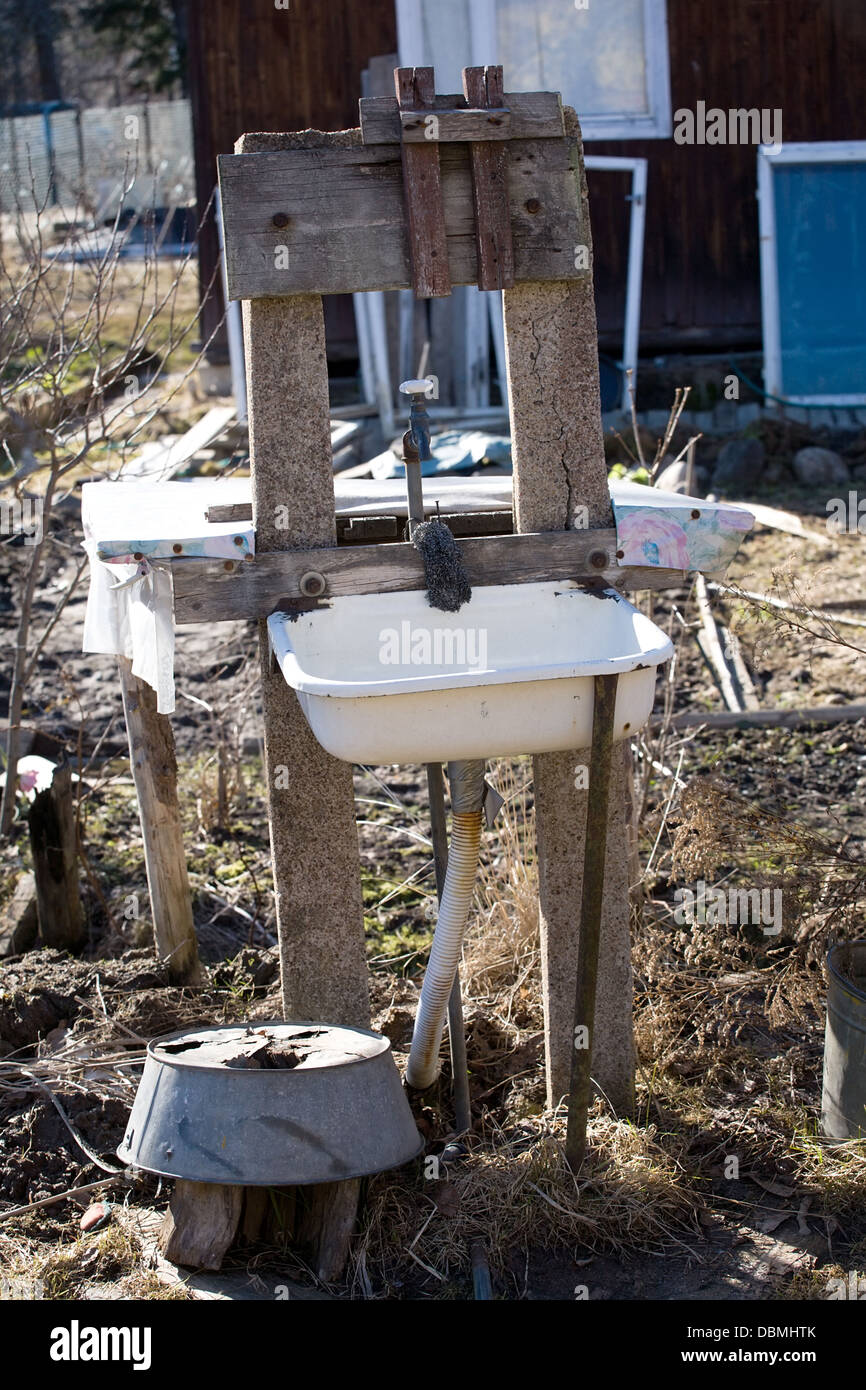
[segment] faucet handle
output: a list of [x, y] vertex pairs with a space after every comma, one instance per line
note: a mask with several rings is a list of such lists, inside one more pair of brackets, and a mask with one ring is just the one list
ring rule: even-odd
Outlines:
[[417, 398], [425, 399], [429, 399], [429, 392], [434, 388], [435, 384], [432, 378], [427, 377], [420, 379], [412, 379], [402, 382], [399, 387], [400, 392], [409, 396], [413, 401]]

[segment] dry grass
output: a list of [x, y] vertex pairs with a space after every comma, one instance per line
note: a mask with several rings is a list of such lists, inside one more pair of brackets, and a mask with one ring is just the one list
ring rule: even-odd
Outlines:
[[497, 1013], [510, 1019], [516, 1000], [535, 1000], [541, 1018], [539, 922], [534, 810], [531, 803], [531, 767], [529, 763], [502, 763], [497, 764], [491, 779], [505, 802], [487, 842], [493, 847], [481, 864], [477, 910], [467, 934], [463, 960], [462, 977], [466, 996], [480, 1006], [495, 1004]]
[[113, 1220], [106, 1228], [93, 1234], [79, 1236], [68, 1244], [49, 1245], [32, 1239], [20, 1231], [13, 1234], [0, 1233], [0, 1274], [11, 1284], [22, 1290], [22, 1296], [47, 1300], [69, 1301], [93, 1296], [94, 1286], [104, 1286], [103, 1296], [115, 1300], [162, 1300], [189, 1301], [193, 1296], [183, 1286], [167, 1285], [144, 1263], [142, 1246], [133, 1223]]
[[371, 1279], [385, 1287], [419, 1278], [426, 1292], [440, 1296], [468, 1270], [470, 1241], [482, 1239], [492, 1270], [501, 1276], [523, 1268], [532, 1248], [567, 1252], [574, 1256], [604, 1250], [662, 1252], [688, 1245], [688, 1232], [695, 1229], [694, 1200], [685, 1187], [681, 1168], [657, 1141], [655, 1129], [642, 1130], [598, 1115], [590, 1126], [591, 1151], [583, 1171], [575, 1178], [564, 1158], [564, 1118], [547, 1113], [507, 1131], [488, 1123], [478, 1144], [458, 1165], [442, 1167], [443, 1178], [425, 1180], [424, 1176], [382, 1175], [371, 1182], [363, 1234], [353, 1254], [354, 1283], [369, 1293]]

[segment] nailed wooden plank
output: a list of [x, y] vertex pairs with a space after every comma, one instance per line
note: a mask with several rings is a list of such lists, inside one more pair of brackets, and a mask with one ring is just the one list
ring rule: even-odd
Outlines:
[[[561, 97], [557, 92], [505, 93], [503, 104], [510, 111], [511, 139], [529, 139], [562, 138], [564, 131]], [[361, 131], [365, 145], [399, 144], [402, 138], [401, 123], [398, 104], [393, 97], [381, 97], [362, 98], [359, 103]], [[463, 94], [445, 95], [436, 95], [433, 107], [434, 112], [454, 110], [466, 106], [466, 100]]]
[[[174, 588], [175, 617], [178, 622], [212, 622], [233, 619], [263, 618], [279, 608], [315, 605], [315, 599], [366, 593], [400, 592], [426, 588], [422, 559], [411, 543], [332, 547], [261, 554], [242, 563], [205, 559], [168, 561]], [[535, 535], [498, 535], [456, 542], [472, 585], [510, 584], [573, 579], [581, 581], [600, 580], [620, 588], [650, 588], [675, 587], [682, 583], [682, 573], [665, 569], [619, 569], [614, 562], [615, 532], [608, 530], [539, 533]], [[323, 577], [326, 588], [314, 598], [301, 591], [301, 577], [312, 573]]]
[[[419, 145], [401, 144], [403, 183], [414, 296], [423, 299], [450, 296], [451, 290], [438, 143], [428, 141]], [[397, 97], [402, 113], [432, 110], [435, 93], [433, 69], [428, 67], [395, 69], [395, 82]]]
[[424, 114], [411, 111], [400, 111], [403, 143], [448, 142], [462, 141], [469, 142], [502, 142], [511, 138], [511, 112], [502, 105], [494, 110], [481, 109], [449, 110]]
[[[514, 284], [514, 263], [508, 195], [506, 150], [502, 147], [486, 143], [472, 143], [470, 152], [476, 231], [478, 289], [490, 291], [511, 288]], [[468, 101], [478, 106], [498, 107], [503, 99], [503, 71], [501, 66], [493, 65], [486, 67], [468, 67], [463, 70], [464, 92]]]
[[[404, 203], [400, 145], [363, 146], [359, 132], [329, 134], [307, 131], [301, 135], [247, 136], [241, 146], [257, 152], [220, 156], [219, 165], [230, 298], [259, 298], [313, 292], [322, 294], [411, 287]], [[580, 147], [576, 139], [532, 141], [512, 140], [506, 144], [509, 213], [513, 242], [515, 280], [586, 280], [590, 271], [575, 269], [574, 247], [589, 242], [580, 195]], [[452, 284], [476, 283], [477, 260], [469, 146], [449, 143], [439, 147], [449, 271]]]

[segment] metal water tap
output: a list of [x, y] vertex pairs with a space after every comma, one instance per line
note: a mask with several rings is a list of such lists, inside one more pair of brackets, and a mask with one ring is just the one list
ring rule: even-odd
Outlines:
[[435, 383], [429, 378], [407, 380], [400, 385], [399, 390], [410, 397], [409, 429], [403, 435], [403, 456], [406, 474], [408, 512], [410, 537], [416, 527], [424, 521], [424, 508], [422, 484], [422, 463], [432, 458], [430, 443], [430, 420], [426, 410], [426, 402]]

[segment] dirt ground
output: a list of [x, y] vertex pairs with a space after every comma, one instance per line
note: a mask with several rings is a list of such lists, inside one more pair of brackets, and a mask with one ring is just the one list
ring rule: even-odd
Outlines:
[[[482, 1237], [497, 1297], [512, 1299], [782, 1299], [827, 1297], [831, 1279], [866, 1269], [866, 1147], [831, 1147], [819, 1135], [824, 1006], [823, 959], [830, 934], [862, 934], [862, 897], [841, 902], [814, 889], [828, 880], [858, 883], [866, 841], [866, 721], [799, 728], [664, 733], [639, 742], [635, 766], [647, 772], [640, 829], [642, 922], [633, 937], [639, 1073], [635, 1116], [618, 1118], [597, 1102], [586, 1168], [575, 1185], [562, 1162], [563, 1118], [544, 1109], [542, 1014], [532, 851], [531, 767], [521, 760], [492, 769], [508, 801], [503, 822], [485, 837], [483, 876], [465, 960], [466, 1022], [475, 1125], [464, 1157], [426, 1174], [422, 1163], [370, 1180], [346, 1284], [318, 1291], [334, 1297], [471, 1298], [469, 1242]], [[208, 982], [198, 993], [169, 986], [150, 949], [146, 882], [118, 688], [111, 661], [80, 652], [86, 586], [80, 587], [40, 660], [25, 710], [25, 726], [60, 740], [79, 769], [88, 945], [80, 959], [42, 948], [0, 964], [0, 1286], [12, 1297], [190, 1297], [187, 1286], [165, 1284], [133, 1215], [163, 1211], [170, 1194], [157, 1178], [118, 1176], [112, 1182], [113, 1220], [99, 1233], [80, 1235], [81, 1202], [68, 1199], [4, 1221], [3, 1212], [96, 1181], [113, 1171], [147, 1040], [190, 1024], [278, 1017], [280, 998], [259, 737], [254, 634], [247, 624], [226, 624], [218, 638], [190, 627], [178, 633], [176, 737], [195, 916]], [[862, 700], [866, 626], [827, 626], [835, 616], [866, 620], [861, 536], [831, 536], [824, 545], [756, 527], [727, 577], [741, 588], [805, 602], [825, 615], [772, 616], [731, 595], [717, 609], [738, 636], [762, 705], [795, 708]], [[356, 769], [357, 805], [374, 1020], [405, 1062], [435, 907], [422, 769]], [[782, 883], [790, 909], [782, 935], [772, 943], [738, 928], [681, 930], [672, 917], [675, 889], [699, 876], [705, 859], [708, 883], [756, 874]], [[653, 615], [677, 640], [673, 710], [719, 710], [720, 697], [694, 640], [695, 604], [686, 589], [654, 597]], [[257, 1247], [233, 1251], [227, 1267], [249, 1296], [267, 1298], [286, 1278], [312, 1292], [318, 1281], [291, 1250]], [[442, 1079], [417, 1110], [429, 1157], [441, 1157], [452, 1123], [446, 1062]], [[78, 537], [72, 515], [63, 519], [38, 614], [50, 614], [55, 591], [73, 571]], [[786, 484], [761, 499], [800, 512], [815, 531], [824, 532], [824, 498]], [[11, 634], [20, 548], [0, 546], [0, 633]], [[28, 863], [25, 833], [2, 851], [2, 897]], [[221, 809], [216, 789], [216, 732], [226, 750], [227, 804]]]

